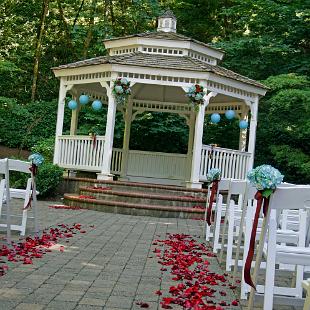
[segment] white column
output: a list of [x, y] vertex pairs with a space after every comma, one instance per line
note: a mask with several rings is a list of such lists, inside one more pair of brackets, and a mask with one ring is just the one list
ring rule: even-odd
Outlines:
[[252, 154], [251, 155], [248, 164], [248, 170], [252, 169], [254, 164], [255, 147], [256, 137], [257, 118], [258, 112], [258, 106], [259, 100], [258, 95], [252, 103], [251, 101], [251, 117], [250, 122], [249, 135], [248, 152]]
[[123, 148], [122, 161], [121, 176], [122, 178], [126, 178], [127, 173], [128, 169], [128, 164], [129, 146], [131, 129], [132, 117], [132, 107], [133, 103], [131, 98], [129, 98], [126, 110], [124, 119], [125, 123], [124, 135], [123, 142]]
[[97, 176], [98, 179], [105, 180], [112, 180], [113, 176], [110, 172], [111, 161], [112, 157], [113, 142], [114, 136], [114, 128], [115, 122], [116, 108], [117, 104], [112, 93], [112, 89], [107, 85], [106, 86], [107, 93], [108, 99], [108, 107], [106, 127], [104, 147], [103, 163], [101, 172]]
[[188, 121], [187, 120], [187, 124], [189, 127], [188, 146], [187, 159], [186, 176], [186, 180], [190, 180], [191, 174], [191, 166], [192, 162], [193, 146], [194, 138], [195, 120], [196, 114], [193, 112], [192, 112]]
[[58, 137], [62, 135], [63, 131], [64, 112], [65, 104], [66, 92], [73, 86], [69, 87], [64, 85], [64, 78], [62, 77], [60, 81], [59, 96], [58, 100], [57, 121], [56, 125], [55, 142], [54, 154], [54, 158], [53, 160], [54, 164], [58, 164], [59, 152], [59, 146]]
[[187, 187], [194, 188], [201, 188], [203, 184], [199, 181], [200, 179], [200, 174], [201, 154], [202, 146], [203, 130], [204, 124], [205, 110], [208, 105], [211, 98], [217, 95], [217, 93], [211, 92], [204, 97], [204, 104], [199, 106], [199, 111], [197, 112], [195, 124], [194, 140], [193, 147], [193, 151], [191, 169], [191, 173], [190, 182], [187, 183]]

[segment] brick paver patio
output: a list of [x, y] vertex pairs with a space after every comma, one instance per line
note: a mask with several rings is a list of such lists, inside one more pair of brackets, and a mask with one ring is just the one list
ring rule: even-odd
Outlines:
[[[40, 259], [36, 259], [32, 265], [24, 265], [20, 263], [8, 263], [9, 269], [6, 275], [0, 278], [0, 309], [6, 310], [13, 309], [29, 309], [33, 310], [46, 309], [104, 309], [108, 310], [117, 309], [142, 309], [136, 302], [145, 302], [149, 304], [149, 309], [160, 309], [160, 296], [156, 295], [155, 291], [162, 290], [164, 296], [168, 296], [169, 287], [176, 284], [167, 272], [162, 273], [153, 250], [152, 243], [154, 239], [166, 239], [166, 233], [184, 233], [199, 238], [202, 232], [200, 221], [176, 219], [172, 218], [166, 219], [161, 218], [123, 215], [84, 210], [65, 210], [47, 208], [52, 202], [39, 202], [40, 228], [48, 227], [63, 223], [68, 224], [81, 223], [87, 234], [77, 234], [67, 243], [60, 238], [59, 243], [65, 247], [65, 252], [59, 252], [59, 245]], [[225, 288], [227, 292], [226, 298], [215, 293], [217, 300], [232, 300], [236, 298], [231, 289]], [[223, 273], [218, 264], [216, 258], [210, 258], [210, 269], [215, 272]], [[242, 309], [238, 307], [225, 307], [225, 309]], [[27, 227], [32, 228], [32, 223], [30, 219]], [[288, 307], [279, 307], [275, 309], [292, 309]], [[182, 309], [178, 305], [172, 309]], [[0, 238], [5, 235], [1, 231]]]

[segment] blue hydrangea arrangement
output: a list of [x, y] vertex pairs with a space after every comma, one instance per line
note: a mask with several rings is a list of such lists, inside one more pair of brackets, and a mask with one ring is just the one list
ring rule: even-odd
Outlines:
[[125, 78], [117, 78], [114, 82], [114, 84], [112, 92], [114, 95], [117, 104], [124, 104], [131, 93], [130, 82]]
[[37, 153], [35, 153], [31, 154], [28, 158], [29, 162], [30, 160], [32, 164], [38, 167], [39, 166], [43, 164], [44, 160], [43, 156], [41, 154]]
[[195, 107], [200, 104], [203, 104], [204, 102], [203, 98], [206, 94], [203, 87], [202, 86], [198, 84], [193, 84], [188, 90], [186, 94], [190, 101]]
[[282, 182], [284, 177], [279, 171], [279, 170], [269, 165], [262, 165], [253, 169], [248, 172], [247, 177], [250, 183], [257, 188], [258, 191], [261, 191], [264, 197], [269, 197], [276, 188]]
[[216, 168], [212, 168], [208, 173], [206, 177], [208, 183], [210, 183], [214, 181], [220, 181], [221, 177], [221, 172], [220, 170]]

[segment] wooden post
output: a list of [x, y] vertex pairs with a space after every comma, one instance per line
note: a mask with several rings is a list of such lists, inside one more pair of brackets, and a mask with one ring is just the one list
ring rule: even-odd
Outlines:
[[[247, 134], [248, 130], [246, 129], [240, 129], [239, 140], [239, 150], [245, 152], [246, 150]], [[248, 107], [244, 105], [243, 110], [241, 114], [241, 118], [239, 119], [243, 120], [248, 121]]]
[[259, 102], [258, 95], [253, 102], [251, 104], [251, 115], [250, 124], [249, 135], [248, 152], [252, 154], [251, 155], [248, 164], [248, 170], [252, 169], [254, 164], [255, 147], [256, 137], [257, 118], [258, 110], [258, 104]]
[[114, 128], [115, 124], [116, 108], [117, 104], [113, 95], [111, 87], [105, 83], [101, 84], [106, 88], [108, 100], [108, 107], [106, 127], [104, 147], [103, 163], [101, 171], [101, 173], [97, 175], [97, 178], [103, 180], [111, 180], [113, 179], [113, 175], [111, 173], [110, 169], [112, 157], [113, 142], [114, 136]]
[[[78, 120], [79, 112], [81, 107], [79, 103], [77, 109], [73, 110], [72, 111], [71, 118], [70, 131], [70, 135], [76, 135], [77, 131], [78, 124]], [[77, 101], [77, 97], [79, 96], [74, 96], [73, 99]]]

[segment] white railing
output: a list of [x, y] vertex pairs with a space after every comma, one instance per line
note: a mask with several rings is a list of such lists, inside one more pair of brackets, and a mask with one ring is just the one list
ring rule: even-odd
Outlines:
[[130, 150], [128, 160], [128, 168], [127, 175], [130, 176], [151, 177], [156, 178], [174, 179], [181, 180], [185, 180], [186, 175], [187, 159], [187, 155], [183, 154], [178, 154], [155, 152], [151, 152]]
[[206, 180], [206, 176], [209, 170], [213, 168], [217, 168], [221, 170], [221, 174], [222, 178], [245, 179], [248, 167], [248, 163], [251, 155], [251, 153], [217, 147], [213, 147], [209, 145], [203, 145], [201, 155], [200, 176], [200, 180], [202, 181]]
[[111, 173], [116, 174], [120, 174], [121, 172], [122, 164], [122, 160], [123, 150], [121, 149], [113, 148], [112, 154], [111, 165]]
[[73, 136], [67, 135], [65, 136], [58, 136], [58, 145], [59, 147], [57, 164], [61, 167], [69, 169], [79, 170], [94, 171], [99, 171], [101, 170], [103, 158], [105, 136], [96, 136], [95, 140], [90, 136]]

